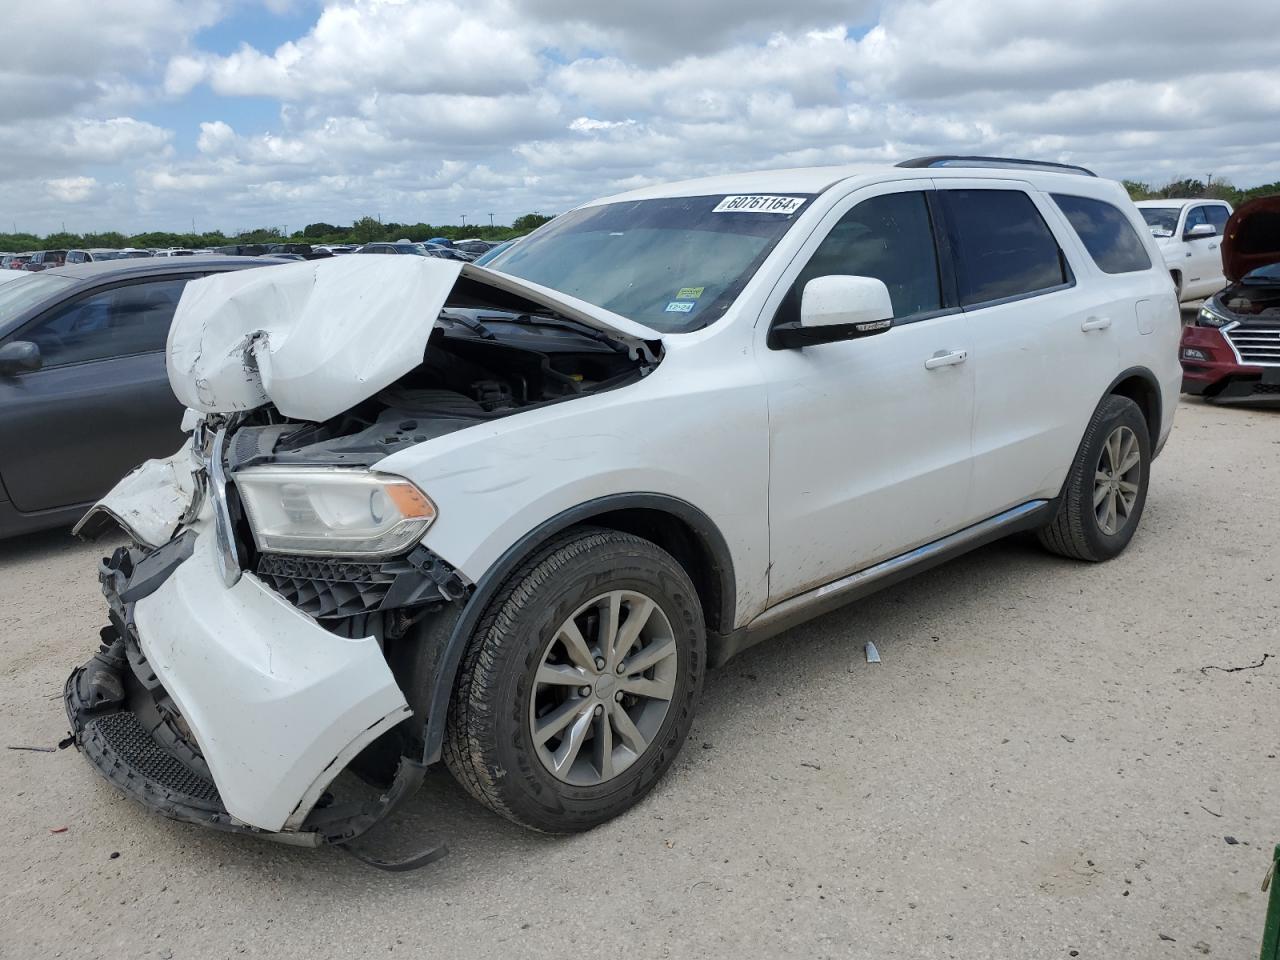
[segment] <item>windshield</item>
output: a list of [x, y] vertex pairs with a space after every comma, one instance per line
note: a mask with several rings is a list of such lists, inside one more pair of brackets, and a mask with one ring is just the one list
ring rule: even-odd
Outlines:
[[1181, 208], [1175, 207], [1146, 207], [1138, 209], [1148, 225], [1153, 236], [1160, 238], [1174, 237], [1176, 230]]
[[487, 263], [488, 267], [568, 294], [663, 332], [681, 333], [699, 329], [720, 318], [802, 209], [808, 196], [731, 196], [717, 195], [624, 202], [578, 209], [559, 217]]
[[1242, 282], [1247, 283], [1253, 282], [1271, 284], [1280, 283], [1280, 263], [1276, 263], [1254, 269], [1248, 273], [1242, 278]]
[[76, 281], [67, 278], [42, 274], [32, 274], [20, 279], [0, 286], [0, 333], [4, 333], [14, 320], [33, 306], [71, 287]]

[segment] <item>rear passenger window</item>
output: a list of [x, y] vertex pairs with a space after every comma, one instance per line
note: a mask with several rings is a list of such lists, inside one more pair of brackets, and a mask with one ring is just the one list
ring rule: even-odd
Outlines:
[[872, 197], [857, 204], [831, 229], [793, 284], [779, 308], [775, 323], [798, 321], [801, 294], [806, 283], [817, 276], [842, 275], [873, 277], [884, 282], [890, 295], [895, 319], [939, 311], [942, 304], [937, 258], [928, 206], [923, 191], [909, 191]]
[[1142, 271], [1151, 268], [1151, 261], [1141, 240], [1126, 216], [1112, 204], [1096, 199], [1054, 193], [1053, 199], [1066, 216], [1088, 252], [1100, 269], [1109, 274]]
[[960, 306], [969, 306], [1043, 292], [1071, 281], [1065, 260], [1055, 238], [1029, 196], [1020, 190], [990, 190], [942, 189], [939, 194], [947, 214], [948, 231], [956, 265]]

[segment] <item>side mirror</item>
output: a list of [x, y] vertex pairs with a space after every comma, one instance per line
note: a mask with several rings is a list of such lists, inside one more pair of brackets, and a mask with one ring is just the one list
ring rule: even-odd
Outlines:
[[792, 348], [861, 338], [887, 332], [892, 326], [893, 307], [887, 287], [880, 279], [862, 276], [833, 275], [814, 278], [806, 283], [801, 294], [800, 322], [779, 324], [770, 331], [769, 346], [777, 348]]
[[1216, 227], [1212, 224], [1202, 223], [1194, 226], [1184, 232], [1184, 239], [1199, 239], [1216, 236], [1217, 232]]
[[13, 375], [23, 372], [38, 370], [42, 365], [42, 358], [38, 345], [29, 341], [12, 341], [0, 348], [0, 375]]

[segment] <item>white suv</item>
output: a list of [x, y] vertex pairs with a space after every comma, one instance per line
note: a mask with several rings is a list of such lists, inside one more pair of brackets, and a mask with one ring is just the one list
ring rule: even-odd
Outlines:
[[[1180, 383], [1178, 306], [1157, 246], [1121, 187], [1078, 168], [979, 158], [932, 158], [891, 167], [835, 167], [748, 173], [653, 187], [583, 205], [546, 225], [485, 267], [426, 257], [343, 257], [219, 275], [187, 285], [168, 342], [170, 381], [189, 412], [190, 443], [171, 459], [143, 464], [80, 522], [84, 535], [116, 520], [133, 538], [99, 568], [111, 615], [101, 651], [67, 680], [66, 700], [77, 743], [102, 774], [152, 808], [177, 819], [304, 843], [348, 842], [388, 812], [442, 759], [473, 795], [502, 815], [544, 832], [586, 830], [635, 804], [670, 764], [689, 730], [706, 670], [761, 639], [990, 540], [1025, 529], [1062, 555], [1099, 562], [1122, 552], [1140, 522], [1153, 458], [1169, 433]], [[346, 768], [381, 788], [369, 798], [339, 801], [332, 780]]]
[[1186, 199], [1140, 200], [1136, 205], [1156, 240], [1182, 302], [1193, 301], [1210, 296], [1226, 286], [1221, 249], [1222, 235], [1233, 208], [1226, 201]]

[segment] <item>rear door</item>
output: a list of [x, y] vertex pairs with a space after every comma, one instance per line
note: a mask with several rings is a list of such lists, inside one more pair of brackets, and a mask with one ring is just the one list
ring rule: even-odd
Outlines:
[[[1076, 282], [1082, 250], [1049, 198], [1025, 182], [975, 179], [938, 181], [938, 194], [955, 263], [958, 297], [968, 322], [975, 387], [972, 491], [968, 513], [973, 519], [989, 518], [1028, 501], [1055, 496], [1083, 432], [1082, 417], [1087, 420], [1116, 368], [1116, 325], [1133, 322], [1131, 306], [1128, 316], [1113, 316], [1097, 302], [1094, 287]], [[1061, 245], [1050, 221], [1065, 234]]]
[[143, 460], [172, 453], [183, 442], [179, 425], [183, 411], [169, 388], [165, 365], [164, 347], [170, 322], [184, 286], [196, 274], [131, 281], [93, 290], [59, 303], [6, 338], [6, 342], [26, 339], [39, 345], [44, 365], [38, 370], [0, 378], [0, 461], [5, 489], [17, 510], [27, 513], [91, 503], [107, 491], [118, 479]]

